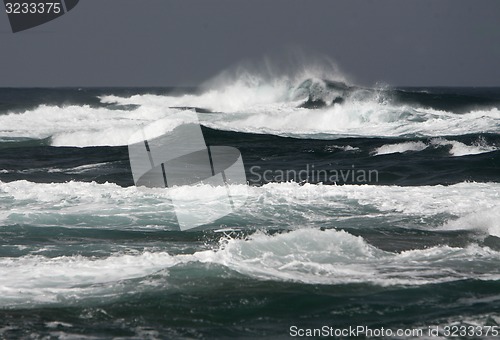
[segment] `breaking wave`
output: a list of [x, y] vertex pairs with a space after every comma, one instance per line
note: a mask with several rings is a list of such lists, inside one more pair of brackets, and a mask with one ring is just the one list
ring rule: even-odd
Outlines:
[[[500, 129], [500, 110], [493, 100], [484, 103], [473, 98], [469, 98], [474, 105], [445, 105], [440, 102], [453, 101], [461, 103], [460, 95], [430, 94], [383, 88], [372, 89], [349, 85], [343, 78], [321, 70], [305, 68], [293, 76], [265, 77], [242, 71], [231, 77], [222, 76], [193, 92], [172, 94], [100, 95], [101, 106], [91, 105], [60, 105], [42, 104], [35, 108], [0, 115], [0, 139], [33, 138], [37, 139], [50, 138], [52, 146], [105, 146], [126, 145], [131, 135], [142, 126], [163, 118], [172, 128], [192, 120], [183, 111], [196, 110], [201, 123], [214, 129], [305, 138], [376, 137], [437, 137], [478, 133], [498, 133]], [[461, 153], [459, 146], [454, 146], [457, 156]], [[435, 100], [436, 95], [443, 100]]]

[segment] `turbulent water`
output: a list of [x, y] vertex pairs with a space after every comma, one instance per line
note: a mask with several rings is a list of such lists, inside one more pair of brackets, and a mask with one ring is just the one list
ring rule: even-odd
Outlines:
[[[87, 338], [186, 338], [255, 337], [287, 338], [293, 325], [302, 328], [365, 326], [373, 328], [414, 329], [451, 325], [500, 326], [500, 88], [363, 88], [316, 77], [291, 81], [255, 82], [245, 80], [193, 89], [170, 88], [138, 89], [0, 89], [0, 338], [38, 337]], [[169, 196], [174, 189], [188, 201], [207, 193], [207, 202], [227, 195], [223, 188], [206, 185], [162, 189], [134, 187], [126, 146], [131, 135], [142, 126], [163, 118], [171, 129], [191, 121], [195, 110], [208, 145], [231, 145], [241, 151], [249, 186], [234, 186], [234, 193], [248, 196], [246, 204], [235, 212], [201, 228], [181, 233]]]

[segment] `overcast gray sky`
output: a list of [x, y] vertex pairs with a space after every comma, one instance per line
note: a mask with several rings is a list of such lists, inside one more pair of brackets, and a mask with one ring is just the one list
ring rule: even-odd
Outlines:
[[36, 28], [15, 34], [11, 33], [6, 14], [0, 11], [0, 86], [160, 86], [197, 85], [243, 59], [255, 60], [291, 46], [299, 46], [304, 50], [332, 58], [357, 84], [368, 85], [381, 82], [393, 85], [425, 86], [436, 85], [469, 86], [500, 86], [500, 1], [494, 0], [469, 1], [449, 0], [387, 1], [275, 0], [81, 0], [77, 7], [62, 17]]

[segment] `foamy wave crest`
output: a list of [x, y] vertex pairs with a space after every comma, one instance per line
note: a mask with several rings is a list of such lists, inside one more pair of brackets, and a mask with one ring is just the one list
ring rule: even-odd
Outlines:
[[[286, 81], [278, 85], [274, 84], [257, 85], [253, 88], [236, 83], [227, 85], [222, 89], [211, 89], [198, 95], [168, 96], [141, 95], [124, 98], [113, 96], [103, 97], [103, 101], [127, 105], [134, 104], [143, 107], [153, 106], [155, 110], [167, 110], [172, 107], [202, 107], [217, 112], [209, 115], [199, 114], [200, 122], [214, 129], [305, 138], [333, 138], [367, 136], [371, 137], [426, 136], [434, 137], [446, 135], [460, 135], [474, 133], [498, 133], [500, 129], [500, 111], [496, 108], [459, 114], [414, 106], [392, 104], [386, 101], [380, 92], [355, 89], [346, 94], [342, 101], [326, 107], [313, 109], [301, 107], [313, 94], [295, 97], [299, 83], [291, 86]], [[332, 99], [322, 98], [327, 102]]]
[[495, 236], [500, 238], [500, 207], [494, 207], [496, 208], [471, 213], [457, 219], [451, 220], [446, 223], [442, 226], [442, 229], [447, 230], [475, 230], [490, 235]]
[[113, 110], [106, 108], [93, 108], [89, 106], [69, 106], [63, 107], [42, 105], [35, 109], [17, 114], [0, 115], [0, 135], [6, 137], [24, 137], [40, 139], [51, 137], [53, 146], [74, 146], [78, 147], [93, 146], [100, 146], [127, 145], [132, 134], [136, 132], [140, 127], [150, 122], [162, 119], [167, 119], [172, 129], [180, 124], [191, 122], [191, 117], [176, 109], [165, 109], [152, 106], [141, 107], [133, 111], [123, 110]]
[[360, 148], [359, 147], [355, 147], [348, 145], [343, 146], [339, 145], [330, 145], [325, 147], [325, 151], [329, 151], [340, 150], [347, 152], [359, 152], [360, 150]]
[[[147, 252], [132, 254], [118, 253], [105, 258], [96, 259], [79, 256], [67, 256], [52, 258], [41, 256], [26, 256], [18, 258], [0, 258], [0, 307], [20, 307], [36, 305], [71, 304], [87, 299], [96, 301], [111, 300], [123, 294], [159, 289], [174, 289], [180, 285], [194, 286], [196, 282], [186, 282], [186, 272], [200, 270], [198, 264], [212, 264], [203, 268], [203, 275], [228, 277], [237, 272], [253, 279], [335, 285], [350, 283], [369, 283], [383, 286], [402, 285], [418, 285], [467, 279], [500, 280], [499, 253], [489, 248], [472, 245], [462, 248], [443, 246], [395, 253], [383, 251], [367, 243], [363, 238], [354, 236], [344, 231], [310, 229], [306, 228], [271, 236], [259, 231], [246, 239], [223, 239], [220, 246], [212, 250], [197, 251], [192, 254], [171, 255], [166, 252]], [[178, 278], [172, 268], [181, 264], [184, 273]], [[476, 261], [468, 261], [473, 256]], [[202, 289], [207, 289], [204, 282]]]
[[110, 299], [132, 288], [133, 282], [126, 282], [134, 278], [143, 277], [164, 269], [175, 263], [175, 258], [166, 253], [154, 253], [147, 252], [140, 254], [118, 254], [102, 259], [94, 259], [81, 256], [67, 256], [52, 258], [41, 256], [27, 256], [19, 258], [0, 258], [0, 306], [4, 307], [13, 306], [22, 306], [44, 304], [65, 303], [70, 304], [83, 298]]
[[370, 283], [382, 285], [415, 285], [456, 280], [469, 277], [500, 280], [500, 271], [498, 267], [490, 272], [473, 263], [464, 266], [464, 262], [471, 256], [482, 257], [486, 266], [491, 269], [500, 257], [500, 253], [487, 248], [472, 245], [465, 248], [457, 248], [442, 246], [421, 250], [413, 250], [400, 253], [385, 252], [365, 242], [363, 238], [354, 236], [344, 231], [308, 229], [304, 228], [287, 233], [271, 236], [261, 233], [254, 234], [248, 241], [235, 239], [231, 239], [218, 251], [206, 251], [194, 254], [195, 259], [205, 263], [219, 263], [243, 274], [262, 279], [292, 281], [316, 284]]
[[432, 145], [451, 146], [449, 153], [453, 156], [460, 156], [480, 154], [495, 151], [499, 149], [498, 146], [488, 145], [485, 140], [481, 139], [477, 141], [471, 145], [467, 145], [463, 143], [456, 141], [451, 141], [442, 138], [438, 138], [431, 140]]
[[[327, 101], [332, 94], [332, 90], [327, 89], [323, 79], [346, 83], [346, 78], [340, 71], [333, 61], [326, 58], [314, 58], [308, 61], [296, 54], [293, 58], [289, 58], [285, 61], [281, 60], [277, 63], [267, 59], [258, 64], [252, 63], [241, 63], [222, 72], [206, 82], [201, 86], [200, 93], [173, 96], [143, 95], [135, 95], [130, 97], [108, 96], [101, 96], [102, 103], [117, 103], [125, 105], [135, 105], [159, 107], [164, 109], [172, 107], [197, 107], [228, 114], [242, 112], [265, 112], [287, 108], [293, 108], [308, 99], [309, 95], [320, 96], [317, 98]], [[310, 90], [303, 87], [304, 82], [311, 82]], [[316, 91], [313, 95], [310, 91]], [[323, 91], [321, 97], [319, 91]]]
[[449, 154], [456, 157], [469, 155], [473, 155], [491, 152], [499, 150], [497, 146], [488, 144], [482, 137], [470, 145], [468, 145], [458, 141], [448, 140], [444, 138], [435, 138], [426, 143], [421, 141], [400, 143], [396, 144], [389, 144], [381, 146], [373, 151], [373, 155], [382, 155], [396, 153], [401, 153], [413, 151], [414, 152], [422, 151], [430, 147], [449, 147]]
[[403, 143], [393, 144], [384, 145], [376, 149], [374, 152], [375, 155], [380, 155], [396, 153], [402, 153], [410, 151], [421, 151], [427, 148], [426, 144], [420, 141], [416, 142], [407, 142]]

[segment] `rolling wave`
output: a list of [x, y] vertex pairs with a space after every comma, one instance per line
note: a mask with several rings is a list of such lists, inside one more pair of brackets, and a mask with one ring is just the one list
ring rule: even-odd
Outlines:
[[481, 154], [499, 150], [497, 146], [492, 145], [488, 145], [484, 140], [485, 139], [480, 139], [471, 145], [467, 145], [458, 141], [451, 141], [441, 138], [431, 139], [431, 143], [435, 145], [447, 146], [451, 147], [448, 152], [453, 156], [460, 156]]
[[[237, 277], [236, 273], [258, 280], [287, 281], [314, 284], [341, 285], [351, 283], [365, 283], [382, 286], [412, 286], [472, 279], [496, 281], [500, 279], [500, 271], [497, 264], [500, 259], [500, 252], [473, 244], [465, 247], [436, 246], [431, 248], [405, 251], [398, 253], [383, 251], [367, 243], [363, 238], [344, 231], [310, 229], [306, 228], [285, 233], [270, 235], [258, 232], [245, 239], [233, 238], [223, 238], [217, 247], [188, 254], [171, 255], [167, 252], [116, 253], [103, 258], [91, 258], [78, 255], [54, 257], [36, 255], [0, 259], [0, 306], [13, 308], [54, 305], [69, 305], [110, 301], [126, 294], [159, 290], [175, 291], [195, 283], [183, 281], [186, 272], [198, 270], [201, 263], [204, 277]], [[176, 272], [175, 268], [182, 268], [182, 272]], [[476, 258], [473, 262], [468, 260], [472, 257]]]

